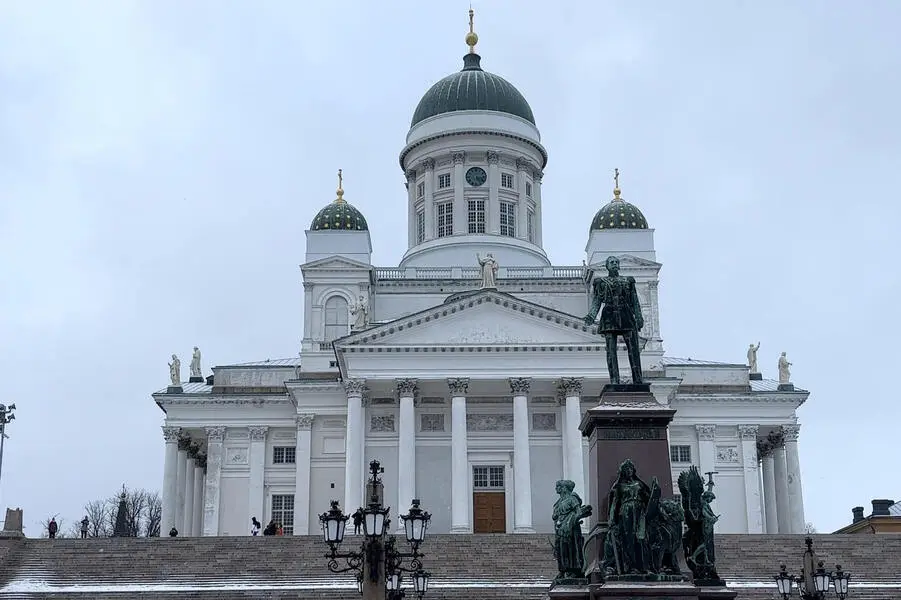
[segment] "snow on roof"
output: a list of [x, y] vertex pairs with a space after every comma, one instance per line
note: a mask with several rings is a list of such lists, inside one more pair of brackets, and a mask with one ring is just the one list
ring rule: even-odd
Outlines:
[[269, 359], [235, 364], [221, 365], [214, 368], [232, 368], [255, 367], [296, 367], [300, 365], [301, 361], [300, 357], [293, 357], [291, 358]]

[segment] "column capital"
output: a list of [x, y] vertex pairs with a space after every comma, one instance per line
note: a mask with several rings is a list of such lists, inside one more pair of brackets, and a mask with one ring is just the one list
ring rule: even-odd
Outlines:
[[162, 430], [165, 441], [169, 443], [173, 443], [177, 442], [180, 438], [181, 432], [181, 428], [173, 426], [162, 426]]
[[190, 448], [192, 444], [190, 437], [183, 436], [178, 438], [178, 450], [187, 452]]
[[435, 165], [435, 160], [431, 158], [427, 158], [420, 162], [419, 166], [426, 171], [430, 171], [434, 169]]
[[762, 459], [772, 455], [773, 448], [771, 444], [764, 440], [758, 440], [756, 443], [758, 458]]
[[498, 164], [499, 160], [499, 155], [497, 151], [491, 150], [487, 152], [487, 163], [494, 165]]
[[315, 418], [315, 414], [299, 414], [295, 416], [295, 422], [297, 429], [302, 430], [311, 430]]
[[448, 378], [447, 381], [449, 392], [456, 397], [465, 396], [468, 394], [469, 378]]
[[269, 428], [268, 426], [249, 426], [248, 429], [251, 441], [264, 441]]
[[347, 379], [343, 384], [347, 397], [358, 397], [362, 398], [364, 392], [366, 388], [365, 385], [365, 381], [361, 379]]
[[540, 184], [543, 178], [543, 171], [539, 169], [533, 169], [532, 177], [535, 182], [535, 183]]
[[559, 383], [559, 387], [565, 397], [577, 396], [581, 397], [583, 388], [583, 378], [562, 378]]
[[759, 426], [757, 425], [738, 425], [738, 430], [741, 441], [756, 441], [758, 436]]
[[409, 183], [415, 180], [417, 173], [416, 169], [408, 169], [405, 173], [406, 179], [408, 183]]
[[785, 444], [785, 440], [782, 431], [772, 431], [767, 437], [767, 441], [768, 445], [774, 449], [783, 448]]
[[399, 397], [410, 397], [415, 398], [418, 391], [418, 379], [412, 378], [401, 378], [395, 380], [396, 390]]
[[652, 280], [648, 282], [648, 286], [650, 290], [657, 290], [659, 286], [659, 280]]
[[212, 442], [220, 442], [224, 440], [225, 435], [226, 431], [226, 427], [222, 426], [214, 426], [210, 427], [204, 427], [209, 441]]
[[716, 425], [712, 424], [699, 424], [695, 426], [699, 441], [715, 441]]
[[784, 442], [797, 442], [799, 437], [800, 425], [798, 424], [786, 424], [781, 426], [781, 432]]
[[510, 378], [509, 381], [511, 392], [514, 396], [526, 396], [530, 393], [531, 379], [529, 378]]
[[515, 165], [518, 171], [524, 171], [528, 170], [532, 168], [531, 162], [524, 158], [516, 158]]
[[200, 447], [198, 444], [192, 442], [188, 450], [188, 458], [192, 459], [196, 459], [199, 453]]
[[455, 165], [458, 164], [463, 164], [465, 160], [465, 153], [463, 152], [456, 152], [454, 153], [453, 154], [453, 162]]

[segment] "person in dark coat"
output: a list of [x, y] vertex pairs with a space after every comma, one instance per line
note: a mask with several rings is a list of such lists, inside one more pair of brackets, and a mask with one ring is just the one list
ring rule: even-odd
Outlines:
[[88, 537], [89, 521], [88, 516], [85, 516], [81, 522], [80, 530], [82, 539], [86, 539]]
[[51, 519], [48, 525], [48, 534], [50, 539], [55, 539], [56, 535], [58, 531], [58, 525], [55, 518], [51, 518]]

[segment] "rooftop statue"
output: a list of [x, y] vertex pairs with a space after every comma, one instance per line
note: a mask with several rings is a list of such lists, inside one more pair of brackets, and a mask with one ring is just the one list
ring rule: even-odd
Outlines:
[[714, 526], [719, 517], [714, 514], [710, 504], [714, 498], [712, 478], [706, 491], [703, 480], [696, 466], [692, 466], [688, 471], [683, 471], [678, 478], [678, 486], [681, 494], [686, 526], [683, 541], [686, 563], [694, 576], [695, 582], [701, 585], [725, 585], [717, 574], [715, 563], [716, 561], [714, 543]]
[[552, 515], [555, 531], [554, 554], [557, 561], [558, 573], [555, 579], [555, 583], [571, 584], [586, 583], [584, 557], [584, 539], [581, 528], [582, 520], [592, 514], [592, 506], [583, 504], [581, 498], [573, 492], [575, 485], [572, 480], [558, 480], [556, 484], [556, 491], [559, 496], [554, 505]]
[[583, 319], [587, 325], [593, 325], [600, 309], [599, 333], [605, 336], [607, 364], [610, 382], [614, 384], [620, 383], [617, 349], [617, 337], [622, 336], [627, 349], [632, 375], [632, 384], [641, 384], [643, 380], [640, 360], [639, 331], [643, 328], [644, 323], [634, 277], [624, 277], [619, 275], [620, 261], [616, 256], [610, 256], [605, 260], [608, 276], [596, 279], [592, 286], [592, 302], [589, 312]]
[[779, 384], [789, 384], [791, 380], [790, 366], [793, 364], [786, 359], [786, 352], [782, 352], [778, 362]]
[[190, 373], [191, 377], [202, 377], [201, 360], [201, 353], [196, 345], [193, 349], [192, 360], [190, 364]]
[[492, 253], [488, 253], [484, 259], [477, 253], [477, 260], [481, 268], [481, 282], [480, 289], [496, 289], [497, 287], [496, 281], [498, 268], [498, 263], [494, 258]]
[[181, 386], [180, 377], [180, 361], [177, 356], [178, 355], [172, 354], [172, 362], [167, 364], [169, 365], [171, 386]]
[[758, 342], [756, 346], [752, 343], [750, 344], [747, 352], [747, 356], [749, 368], [749, 373], [759, 373], [758, 366], [757, 357], [757, 353], [760, 347], [760, 342]]

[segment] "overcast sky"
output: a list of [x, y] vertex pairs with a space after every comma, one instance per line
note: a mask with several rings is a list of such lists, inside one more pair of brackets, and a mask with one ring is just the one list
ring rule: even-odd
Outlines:
[[[37, 522], [53, 513], [80, 520], [82, 504], [128, 485], [160, 489], [164, 451], [161, 413], [149, 395], [167, 384], [169, 354], [179, 353], [186, 374], [192, 345], [201, 346], [205, 366], [296, 355], [301, 337], [304, 234], [318, 208], [334, 199], [335, 171], [344, 168], [346, 196], [370, 221], [376, 265], [396, 266], [405, 248], [406, 195], [397, 158], [417, 102], [432, 83], [461, 67], [469, 2], [400, 2], [0, 0], [0, 402], [17, 403], [17, 418], [7, 430], [0, 504], [25, 508], [26, 534], [39, 535]], [[485, 0], [474, 3], [482, 66], [514, 83], [530, 102], [550, 156], [543, 184], [545, 248], [555, 265], [580, 265], [592, 215], [611, 198], [610, 172], [619, 167], [624, 198], [638, 205], [656, 230], [663, 337], [669, 355], [744, 363], [747, 343], [761, 341], [760, 362], [766, 376], [775, 378], [778, 352], [787, 351], [796, 385], [813, 391], [799, 414], [806, 517], [822, 532], [849, 523], [852, 507], [882, 497], [901, 499], [894, 445], [899, 415], [891, 381], [898, 363], [897, 274], [901, 137], [901, 62], [897, 34], [901, 4], [885, 1], [536, 2]]]

